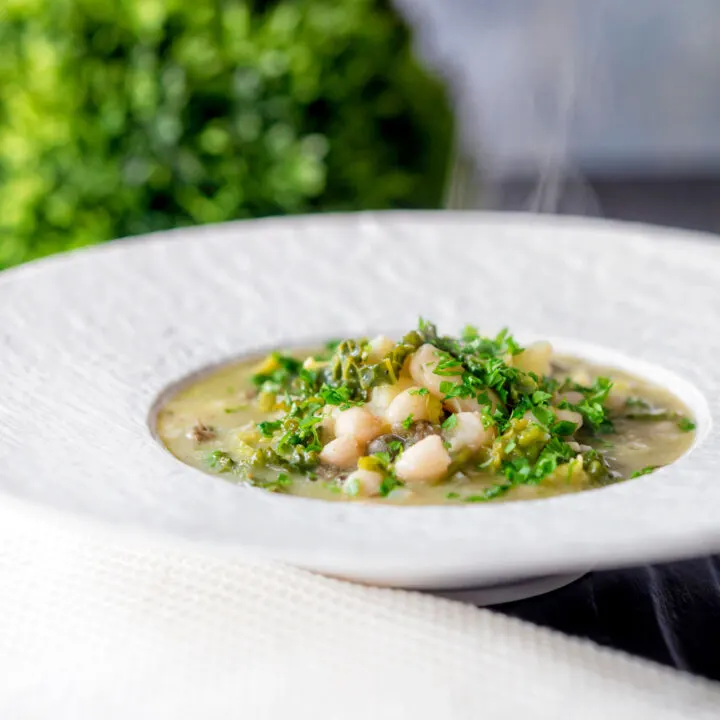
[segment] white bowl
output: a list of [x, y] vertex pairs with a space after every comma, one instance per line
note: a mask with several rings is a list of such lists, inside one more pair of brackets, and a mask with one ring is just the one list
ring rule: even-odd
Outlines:
[[[702, 236], [641, 226], [563, 218], [463, 213], [388, 213], [294, 218], [241, 223], [176, 232], [112, 244], [32, 264], [0, 275], [0, 491], [26, 502], [179, 541], [202, 543], [220, 553], [254, 552], [323, 573], [379, 584], [440, 589], [475, 587], [523, 577], [678, 558], [720, 550], [720, 494], [718, 429], [710, 422], [720, 407], [720, 334], [714, 332], [720, 313], [720, 248]], [[506, 324], [522, 338], [554, 337], [559, 348], [633, 371], [667, 386], [689, 404], [699, 423], [693, 452], [654, 474], [598, 490], [537, 501], [455, 507], [390, 507], [300, 499], [239, 486], [179, 463], [151, 435], [152, 407], [169, 385], [206, 366], [267, 346], [291, 345], [309, 337], [336, 337], [391, 327], [413, 328], [419, 315], [432, 319], [449, 333], [470, 322], [490, 331]]]

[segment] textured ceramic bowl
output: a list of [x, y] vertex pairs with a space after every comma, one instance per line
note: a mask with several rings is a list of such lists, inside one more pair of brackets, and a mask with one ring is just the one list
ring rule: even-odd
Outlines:
[[[720, 550], [719, 432], [710, 419], [720, 411], [720, 335], [714, 332], [720, 313], [720, 248], [701, 236], [637, 226], [570, 219], [455, 213], [396, 213], [269, 220], [182, 231], [110, 245], [29, 265], [0, 275], [0, 491], [36, 505], [214, 548], [218, 552], [255, 552], [310, 569], [358, 580], [406, 587], [463, 588], [530, 576], [680, 557]], [[205, 367], [268, 346], [291, 345], [302, 340], [413, 326], [421, 314], [451, 333], [469, 321], [487, 330], [509, 325], [521, 338], [555, 337], [559, 348], [631, 370], [668, 386], [690, 406], [699, 421], [696, 447], [677, 463], [654, 474], [599, 490], [537, 501], [457, 507], [390, 507], [305, 500], [238, 486], [181, 464], [152, 437], [152, 408], [170, 385]]]

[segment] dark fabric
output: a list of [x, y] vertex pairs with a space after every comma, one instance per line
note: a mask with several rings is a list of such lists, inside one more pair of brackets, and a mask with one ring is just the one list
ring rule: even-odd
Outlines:
[[685, 562], [592, 573], [566, 587], [543, 596], [495, 607], [501, 612], [635, 654], [700, 675], [720, 680], [720, 561], [716, 557]]

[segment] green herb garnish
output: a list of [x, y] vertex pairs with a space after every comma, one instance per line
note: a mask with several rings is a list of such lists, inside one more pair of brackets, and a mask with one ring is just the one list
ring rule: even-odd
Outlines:
[[687, 417], [682, 417], [677, 421], [677, 425], [680, 430], [684, 432], [690, 432], [696, 429], [696, 424]]
[[551, 393], [546, 392], [541, 390], [536, 390], [538, 391], [533, 392], [531, 398], [533, 404], [538, 405], [543, 403], [547, 403], [552, 397]]
[[268, 437], [272, 437], [275, 431], [276, 431], [282, 427], [282, 422], [279, 420], [275, 421], [267, 421], [256, 423], [257, 428], [258, 428], [263, 436]]
[[625, 401], [625, 406], [629, 408], [635, 408], [648, 409], [652, 406], [645, 400], [641, 398], [635, 397], [628, 397]]
[[379, 493], [381, 497], [386, 497], [396, 488], [403, 486], [403, 484], [393, 473], [387, 473], [384, 477], [381, 483]]
[[[324, 354], [304, 363], [289, 355], [272, 352], [257, 369], [252, 381], [260, 392], [254, 404], [264, 411], [278, 413], [275, 419], [257, 423], [260, 436], [248, 453], [210, 459], [207, 463], [219, 472], [233, 471], [252, 477], [252, 482], [280, 493], [290, 487], [292, 474], [317, 472], [326, 479], [332, 468], [319, 468], [322, 446], [333, 438], [329, 410], [366, 405], [376, 387], [399, 382], [407, 358], [425, 343], [434, 345], [436, 360], [431, 367], [444, 401], [465, 401], [480, 414], [483, 426], [493, 433], [481, 451], [453, 450], [446, 480], [468, 469], [480, 468], [498, 481], [482, 492], [469, 494], [449, 493], [447, 499], [461, 499], [465, 502], [484, 502], [497, 498], [519, 485], [561, 481], [565, 476], [572, 481], [576, 468], [584, 472], [592, 483], [604, 483], [613, 477], [603, 453], [574, 443], [607, 446], [601, 436], [614, 430], [607, 402], [613, 383], [602, 376], [589, 386], [524, 371], [522, 361], [513, 359], [525, 351], [505, 329], [493, 337], [483, 337], [476, 327], [467, 326], [459, 337], [441, 336], [434, 325], [421, 319], [417, 330], [409, 332], [378, 362], [366, 337], [328, 342]], [[395, 475], [395, 464], [405, 448], [405, 440], [389, 435], [382, 439], [383, 452], [362, 456], [357, 466], [382, 473], [381, 497], [403, 484]], [[630, 418], [634, 414], [656, 412], [640, 398], [628, 398], [620, 418]], [[558, 418], [557, 408], [566, 408], [581, 415], [582, 425]], [[450, 412], [440, 426], [447, 432], [458, 425], [458, 415]], [[559, 394], [569, 391], [579, 393], [580, 400], [572, 404], [558, 399]], [[691, 431], [695, 423], [674, 415], [680, 429]], [[427, 387], [414, 387], [408, 392], [416, 396], [430, 396]], [[400, 423], [409, 432], [416, 423], [412, 413]], [[352, 483], [343, 487], [344, 492], [353, 495]], [[337, 472], [332, 486], [341, 486]], [[450, 450], [450, 442], [443, 440], [444, 447]]]
[[292, 481], [288, 474], [280, 472], [274, 479], [262, 481], [254, 480], [253, 484], [263, 488], [272, 492], [281, 493], [287, 492], [292, 485]]
[[559, 407], [566, 407], [581, 414], [585, 423], [596, 433], [611, 433], [614, 429], [605, 404], [612, 386], [611, 380], [600, 376], [591, 387], [586, 387], [576, 384], [572, 387], [575, 391], [579, 392], [584, 396], [582, 401], [577, 404], [571, 404], [566, 401], [562, 402]]
[[658, 469], [658, 466], [647, 466], [633, 473], [629, 476], [632, 479], [646, 475], [651, 473]]
[[394, 460], [404, 449], [404, 445], [402, 441], [398, 440], [394, 440], [389, 442], [387, 446], [392, 460]]
[[219, 473], [233, 472], [238, 466], [237, 462], [231, 457], [229, 453], [219, 450], [215, 450], [208, 454], [206, 458], [206, 462], [209, 467]]
[[563, 437], [572, 435], [576, 431], [577, 427], [575, 423], [568, 421], [561, 421], [552, 425], [551, 430], [553, 433]]
[[496, 484], [485, 490], [482, 493], [470, 495], [463, 498], [464, 501], [470, 503], [486, 502], [492, 500], [505, 494], [512, 488], [513, 484]]

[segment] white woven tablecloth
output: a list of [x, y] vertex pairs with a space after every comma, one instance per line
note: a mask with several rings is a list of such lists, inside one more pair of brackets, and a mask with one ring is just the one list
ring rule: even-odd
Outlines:
[[145, 720], [306, 718], [336, 720], [399, 718], [446, 720], [457, 718], [624, 720], [679, 718], [697, 720], [720, 718], [720, 686], [483, 610], [420, 594], [356, 586], [287, 568], [227, 560], [92, 527], [2, 500], [0, 507], [0, 719], [5, 720]]

